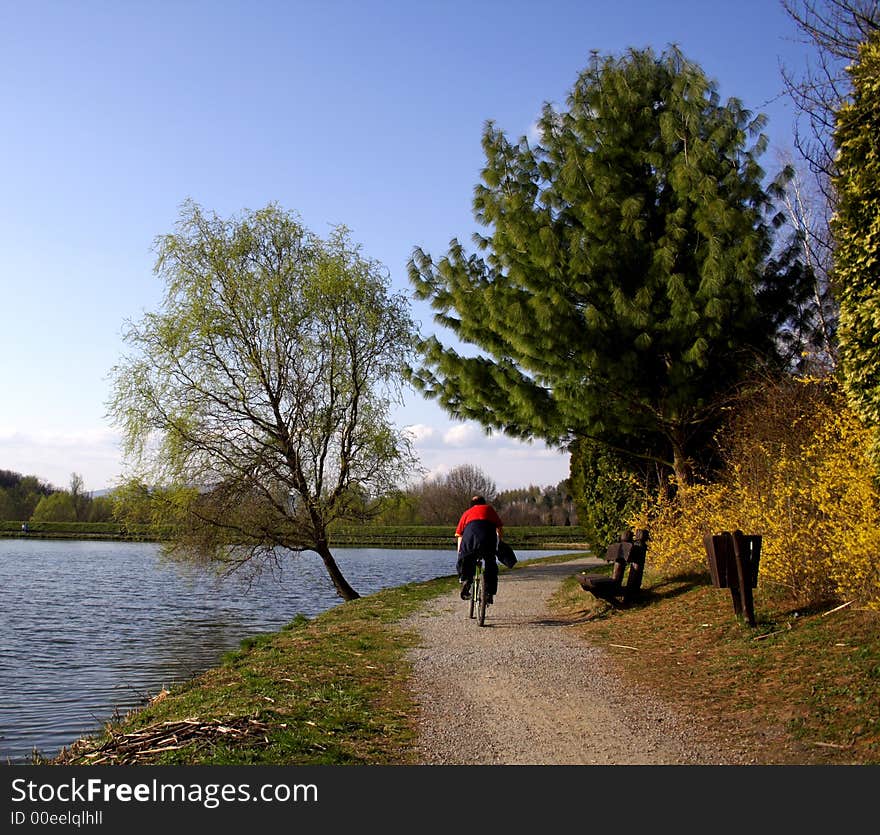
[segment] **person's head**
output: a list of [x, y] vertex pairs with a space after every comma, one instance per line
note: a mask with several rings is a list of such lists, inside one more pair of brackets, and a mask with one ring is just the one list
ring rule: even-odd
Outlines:
[[483, 496], [477, 495], [472, 497], [471, 501], [471, 505], [473, 506], [486, 504], [486, 500]]

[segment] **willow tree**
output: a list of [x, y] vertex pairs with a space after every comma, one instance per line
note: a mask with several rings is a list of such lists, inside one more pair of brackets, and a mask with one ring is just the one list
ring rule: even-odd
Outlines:
[[686, 482], [722, 400], [742, 376], [755, 346], [766, 347], [770, 336], [758, 299], [773, 238], [772, 194], [757, 160], [764, 149], [763, 117], [755, 117], [734, 98], [722, 104], [714, 84], [675, 48], [657, 57], [651, 50], [594, 58], [575, 84], [562, 111], [546, 105], [538, 124], [540, 141], [533, 145], [524, 137], [513, 143], [490, 121], [482, 135], [486, 162], [473, 202], [476, 221], [488, 231], [474, 235], [479, 254], [468, 254], [456, 238], [439, 260], [417, 247], [409, 264], [417, 296], [432, 303], [437, 323], [451, 330], [462, 351], [434, 336], [421, 342], [421, 361], [411, 374], [416, 385], [453, 415], [481, 422], [488, 429], [562, 445], [577, 437], [593, 438], [657, 460]]
[[227, 220], [208, 214], [191, 202], [184, 205], [176, 231], [156, 239], [156, 274], [166, 282], [162, 307], [128, 328], [126, 340], [133, 350], [114, 368], [111, 413], [123, 431], [127, 459], [140, 483], [160, 486], [159, 496], [176, 496], [174, 551], [185, 556], [218, 559], [235, 566], [278, 557], [279, 549], [312, 550], [320, 556], [338, 594], [345, 600], [359, 596], [342, 574], [329, 545], [332, 523], [358, 517], [368, 502], [399, 482], [412, 464], [409, 440], [389, 422], [390, 406], [400, 391], [401, 373], [411, 354], [414, 327], [405, 295], [391, 293], [382, 266], [363, 256], [345, 228], [336, 228], [325, 241], [306, 230], [296, 217], [274, 205]]

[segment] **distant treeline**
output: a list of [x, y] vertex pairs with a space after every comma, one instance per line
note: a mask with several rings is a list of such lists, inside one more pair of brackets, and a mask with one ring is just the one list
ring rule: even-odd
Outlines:
[[507, 526], [562, 526], [577, 525], [577, 513], [567, 480], [551, 486], [532, 486], [498, 491], [494, 480], [474, 465], [461, 465], [445, 473], [424, 480], [383, 499], [375, 521], [380, 524], [409, 525], [455, 525], [473, 496], [480, 495], [493, 504]]
[[[576, 526], [579, 522], [567, 480], [556, 485], [527, 487], [498, 491], [494, 481], [480, 469], [471, 465], [463, 465], [376, 500], [363, 514], [367, 525], [442, 526], [454, 528], [462, 512], [469, 506], [472, 496], [481, 495], [494, 504], [506, 526]], [[82, 478], [74, 472], [68, 489], [55, 488], [35, 476], [26, 476], [3, 469], [0, 473], [0, 521], [28, 523], [32, 531], [51, 531], [53, 525], [108, 523], [108, 530], [126, 530], [137, 532], [145, 529], [145, 524], [131, 524], [132, 519], [146, 523], [150, 512], [140, 513], [120, 507], [126, 500], [124, 491], [95, 497], [84, 491]], [[104, 530], [78, 528], [93, 535], [100, 535]]]
[[74, 472], [68, 489], [59, 489], [32, 475], [24, 475], [8, 470], [0, 470], [0, 521], [10, 521], [27, 522], [32, 525], [56, 522], [108, 522], [114, 520], [114, 501], [108, 496], [94, 497], [83, 489], [83, 478]]

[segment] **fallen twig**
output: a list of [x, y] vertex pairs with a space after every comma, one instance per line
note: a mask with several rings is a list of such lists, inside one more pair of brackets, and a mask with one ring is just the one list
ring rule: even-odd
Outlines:
[[190, 719], [160, 722], [129, 733], [116, 733], [103, 740], [82, 739], [69, 749], [64, 750], [54, 762], [64, 764], [88, 763], [135, 764], [149, 762], [155, 755], [177, 750], [190, 746], [194, 748], [214, 745], [215, 741], [231, 741], [262, 745], [268, 744], [268, 724], [251, 718], [240, 718], [231, 721]]
[[609, 644], [609, 646], [618, 648], [622, 648], [631, 650], [635, 651], [639, 651], [639, 648], [634, 647], [626, 645], [614, 644]]
[[792, 627], [791, 623], [788, 623], [785, 629], [782, 629], [760, 635], [754, 637], [752, 640], [760, 640], [774, 635], [781, 634], [785, 632], [790, 631]]
[[847, 607], [851, 605], [855, 601], [849, 601], [821, 614], [822, 618], [823, 617]]

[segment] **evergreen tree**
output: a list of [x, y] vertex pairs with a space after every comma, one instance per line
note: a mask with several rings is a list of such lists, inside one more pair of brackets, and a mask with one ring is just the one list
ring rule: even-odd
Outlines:
[[835, 183], [839, 200], [833, 227], [836, 240], [836, 278], [840, 309], [839, 340], [840, 363], [845, 386], [860, 416], [875, 427], [880, 427], [880, 354], [876, 348], [880, 339], [880, 181], [880, 35], [875, 32], [862, 47], [859, 61], [851, 67], [854, 91], [852, 101], [839, 111], [835, 138], [839, 148], [837, 161], [838, 173]]
[[764, 149], [763, 117], [754, 117], [735, 99], [722, 104], [714, 84], [675, 48], [661, 54], [631, 50], [619, 58], [594, 56], [569, 94], [567, 111], [546, 105], [539, 123], [541, 142], [533, 147], [525, 137], [513, 144], [490, 121], [482, 139], [487, 162], [474, 198], [475, 218], [489, 233], [474, 236], [483, 256], [468, 254], [456, 239], [438, 262], [417, 247], [408, 267], [418, 297], [431, 302], [438, 323], [451, 329], [458, 341], [479, 349], [466, 357], [434, 336], [422, 341], [422, 364], [410, 373], [416, 385], [452, 414], [522, 438], [538, 437], [559, 446], [577, 437], [620, 440], [630, 451], [662, 462], [686, 482], [706, 442], [722, 401], [742, 376], [753, 348], [768, 349], [770, 336], [757, 299], [773, 240], [772, 195], [757, 160]]

